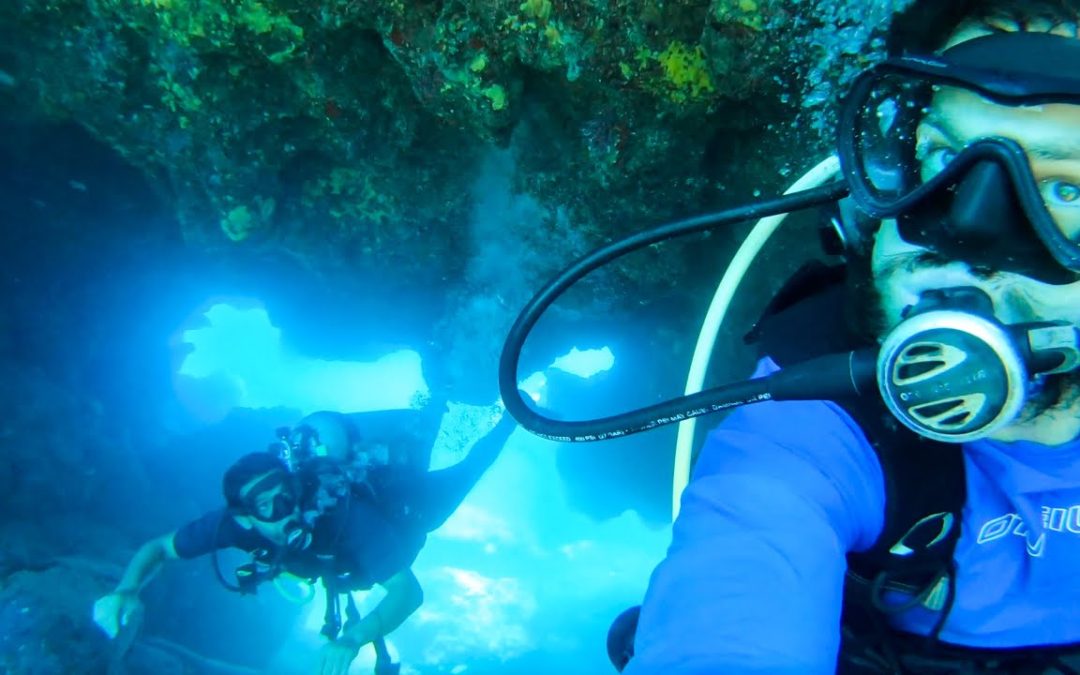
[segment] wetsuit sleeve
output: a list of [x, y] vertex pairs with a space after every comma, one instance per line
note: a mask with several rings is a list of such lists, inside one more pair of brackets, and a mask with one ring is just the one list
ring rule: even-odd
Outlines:
[[242, 543], [242, 530], [231, 517], [228, 517], [222, 508], [208, 513], [182, 526], [175, 532], [173, 540], [174, 547], [179, 558], [190, 559], [206, 554], [216, 549], [221, 549], [235, 546], [240, 547]]
[[725, 673], [835, 673], [846, 552], [870, 547], [882, 526], [885, 493], [880, 467], [870, 447], [847, 415], [831, 404], [820, 402], [770, 402], [746, 406], [734, 412], [706, 441], [673, 530], [673, 539], [665, 560], [655, 569], [644, 601], [635, 643], [635, 655], [624, 673], [678, 675]]

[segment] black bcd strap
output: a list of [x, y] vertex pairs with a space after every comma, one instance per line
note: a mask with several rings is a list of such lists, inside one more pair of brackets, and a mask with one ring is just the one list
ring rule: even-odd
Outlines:
[[[960, 446], [927, 440], [899, 424], [876, 395], [833, 401], [849, 415], [863, 431], [880, 461], [885, 483], [886, 506], [884, 526], [878, 540], [869, 550], [848, 555], [848, 566], [854, 583], [879, 581], [886, 573], [885, 586], [919, 594], [936, 584], [952, 557], [959, 534], [959, 517], [967, 496], [962, 452]], [[827, 354], [848, 351], [872, 344], [849, 329], [846, 268], [813, 261], [799, 269], [781, 288], [745, 340], [758, 344], [761, 355], [770, 357], [781, 367]]]

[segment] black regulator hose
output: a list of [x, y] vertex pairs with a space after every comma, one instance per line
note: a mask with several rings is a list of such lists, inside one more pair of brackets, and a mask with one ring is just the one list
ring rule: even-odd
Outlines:
[[533, 410], [521, 395], [518, 386], [518, 370], [522, 348], [529, 334], [545, 311], [567, 290], [588, 273], [628, 253], [659, 242], [739, 222], [807, 209], [838, 201], [850, 192], [845, 182], [833, 183], [744, 206], [673, 222], [636, 234], [597, 249], [570, 265], [536, 294], [522, 310], [507, 336], [500, 358], [499, 383], [502, 398], [508, 412], [524, 427], [534, 434], [551, 440], [569, 442], [602, 440], [642, 432], [659, 426], [757, 401], [828, 398], [854, 394], [874, 382], [875, 353], [865, 352], [832, 355], [787, 368], [769, 377], [737, 382], [624, 413], [592, 420], [566, 421], [552, 419]]

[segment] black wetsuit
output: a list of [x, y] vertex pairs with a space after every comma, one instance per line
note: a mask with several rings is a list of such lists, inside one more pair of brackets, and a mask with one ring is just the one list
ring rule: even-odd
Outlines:
[[383, 467], [370, 472], [368, 483], [355, 487], [351, 497], [315, 520], [311, 547], [301, 552], [283, 552], [276, 558], [273, 544], [253, 530], [245, 530], [221, 508], [184, 525], [175, 533], [174, 546], [180, 558], [194, 558], [219, 549], [236, 548], [252, 553], [264, 551], [286, 571], [304, 578], [336, 578], [345, 583], [338, 588], [361, 589], [383, 582], [411, 565], [426, 541], [426, 535], [442, 525], [497, 457], [515, 425], [508, 414], [495, 428], [472, 447], [464, 460], [446, 469], [426, 473], [405, 468]]

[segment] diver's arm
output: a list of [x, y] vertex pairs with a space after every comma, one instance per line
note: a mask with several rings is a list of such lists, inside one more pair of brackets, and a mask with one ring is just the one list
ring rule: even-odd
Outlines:
[[178, 558], [174, 543], [174, 532], [149, 541], [141, 546], [131, 560], [115, 590], [98, 599], [93, 605], [93, 620], [109, 638], [116, 638], [125, 627], [139, 624], [142, 613], [142, 604], [138, 596], [139, 592], [156, 573], [166, 561]]
[[517, 427], [517, 421], [507, 412], [503, 412], [499, 421], [486, 435], [476, 442], [469, 452], [470, 456], [475, 455], [488, 459], [489, 465], [499, 453], [511, 434]]
[[708, 440], [684, 497], [667, 556], [652, 575], [640, 617], [633, 656], [623, 675], [702, 675], [716, 673], [822, 674], [835, 672], [847, 551], [868, 548], [879, 533], [884, 509], [883, 482], [877, 460], [844, 415], [822, 402], [761, 403], [738, 410]]
[[137, 594], [145, 585], [161, 568], [166, 561], [179, 559], [173, 543], [175, 532], [170, 533], [143, 543], [129, 563], [114, 593], [128, 593]]
[[412, 570], [407, 568], [387, 580], [382, 586], [386, 591], [386, 595], [376, 608], [358, 621], [346, 626], [343, 638], [355, 644], [358, 648], [387, 635], [399, 626], [420, 607], [423, 601], [423, 591]]

